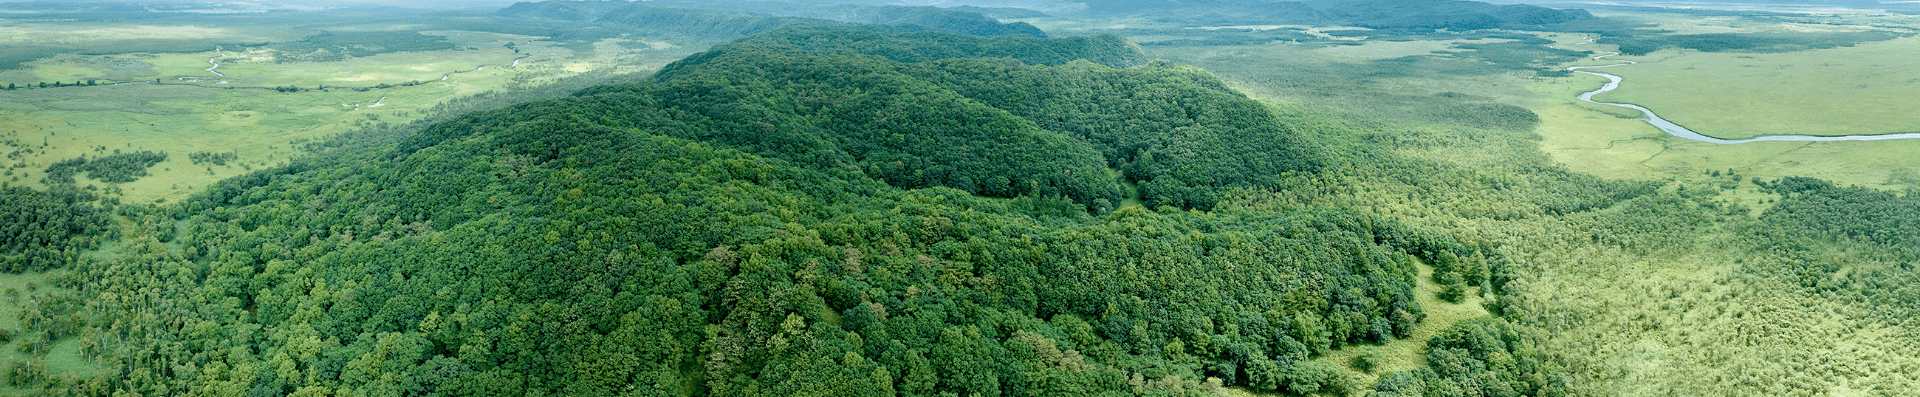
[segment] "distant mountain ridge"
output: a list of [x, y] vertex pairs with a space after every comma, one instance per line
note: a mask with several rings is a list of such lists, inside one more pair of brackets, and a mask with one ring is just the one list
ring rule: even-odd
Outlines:
[[830, 6], [809, 6], [781, 3], [730, 3], [724, 8], [710, 2], [683, 2], [653, 1], [644, 3], [609, 1], [545, 1], [516, 3], [499, 11], [497, 15], [508, 17], [612, 24], [630, 28], [666, 30], [684, 34], [745, 36], [796, 24], [830, 22], [888, 25], [896, 32], [931, 30], [978, 36], [1024, 35], [1045, 38], [1045, 32], [1027, 23], [1003, 23], [977, 13], [932, 7], [877, 6], [849, 4]]
[[1089, 3], [1089, 11], [1099, 14], [1132, 16], [1170, 22], [1205, 25], [1254, 24], [1338, 24], [1382, 29], [1457, 30], [1472, 30], [1536, 26], [1593, 18], [1588, 11], [1577, 9], [1562, 10], [1523, 4], [1499, 5], [1482, 2], [1457, 0], [1316, 0], [1304, 1], [1237, 0], [1121, 0]]

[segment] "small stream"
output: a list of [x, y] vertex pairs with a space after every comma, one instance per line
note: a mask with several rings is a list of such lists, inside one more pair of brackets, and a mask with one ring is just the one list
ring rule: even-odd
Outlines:
[[221, 65], [215, 61], [222, 58], [226, 55], [224, 54], [221, 55], [223, 56], [210, 58], [208, 62], [213, 65], [205, 70], [213, 73], [221, 77], [225, 77], [225, 75], [215, 70]]

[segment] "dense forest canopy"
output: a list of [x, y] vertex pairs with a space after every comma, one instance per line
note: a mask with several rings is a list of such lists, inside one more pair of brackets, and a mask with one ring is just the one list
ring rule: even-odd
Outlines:
[[41, 271], [65, 266], [77, 260], [82, 251], [96, 247], [103, 241], [115, 236], [109, 214], [90, 202], [97, 200], [97, 195], [66, 185], [43, 191], [17, 186], [0, 186], [0, 271], [15, 273], [26, 271]]
[[[792, 30], [725, 46], [670, 68], [649, 81], [584, 90], [578, 96], [474, 113], [433, 126], [399, 144], [304, 160], [229, 181], [180, 206], [128, 212], [138, 225], [121, 258], [77, 263], [59, 282], [73, 291], [34, 305], [24, 337], [36, 342], [82, 337], [85, 351], [114, 363], [105, 374], [48, 386], [65, 392], [418, 394], [717, 395], [1070, 395], [1135, 390], [1128, 377], [1152, 379], [1153, 394], [1197, 393], [1208, 376], [1261, 389], [1302, 393], [1358, 387], [1315, 355], [1345, 345], [1405, 338], [1424, 314], [1411, 295], [1416, 263], [1486, 255], [1435, 231], [1342, 210], [1234, 214], [1131, 207], [1093, 215], [1081, 199], [1116, 194], [1105, 154], [1168, 153], [1127, 172], [1232, 174], [1251, 158], [1314, 154], [1311, 139], [1278, 135], [1272, 151], [1231, 151], [1245, 143], [1204, 137], [1278, 119], [1198, 71], [1161, 64], [1121, 69], [1080, 61], [1045, 67], [1017, 61], [1115, 49], [1090, 40], [1044, 40], [997, 47], [970, 36], [920, 33], [877, 37], [895, 57], [979, 47], [978, 57], [899, 61], [860, 53], [869, 30]], [[1132, 122], [1172, 124], [1169, 129], [1055, 132], [1020, 115], [1047, 111], [1025, 97], [1057, 101], [1067, 117], [1096, 118], [1126, 110]], [[966, 176], [1024, 181], [1040, 191], [977, 191], [993, 200], [947, 186]], [[1163, 94], [1115, 110], [1091, 101], [1145, 90]], [[950, 179], [907, 180], [888, 161], [940, 170]], [[922, 123], [847, 125], [890, 113], [904, 112]], [[1245, 180], [1212, 180], [1178, 187], [1258, 187]], [[773, 43], [803, 39], [842, 47], [782, 48]], [[1009, 76], [1039, 91], [985, 84]], [[976, 152], [913, 152], [922, 147], [973, 147]], [[1194, 153], [1248, 160], [1212, 163]], [[1199, 108], [1239, 109], [1214, 115]]]
[[[613, 128], [637, 128], [680, 138], [716, 141], [821, 170], [854, 170], [904, 188], [945, 186], [992, 197], [1057, 196], [1107, 211], [1127, 197], [1123, 183], [1141, 183], [1142, 197], [1154, 205], [1208, 208], [1224, 188], [1272, 186], [1275, 174], [1316, 171], [1325, 161], [1316, 145], [1273, 123], [1269, 111], [1200, 71], [1161, 64], [1123, 70], [1076, 60], [1095, 59], [1123, 66], [1140, 62], [1138, 50], [1111, 36], [1051, 40], [1016, 37], [979, 38], [941, 33], [882, 34], [853, 28], [794, 28], [746, 39], [668, 66], [649, 82], [585, 90], [565, 107], [589, 106], [592, 116], [527, 107], [500, 110], [522, 116], [492, 116], [515, 123], [582, 118]], [[420, 147], [498, 123], [478, 115], [427, 130], [405, 145]], [[959, 57], [1009, 57], [1002, 62]]]
[[167, 159], [167, 153], [144, 151], [122, 153], [116, 148], [111, 155], [105, 155], [90, 159], [83, 155], [79, 157], [54, 163], [46, 168], [44, 182], [48, 184], [75, 184], [73, 177], [83, 173], [90, 178], [113, 183], [131, 182], [147, 175], [147, 169]]
[[[1387, 119], [1253, 100], [1207, 70], [1152, 58], [1143, 48], [1111, 34], [1050, 38], [1033, 26], [985, 17], [1043, 17], [1011, 10], [765, 2], [724, 9], [703, 1], [520, 3], [472, 21], [520, 21], [493, 31], [554, 34], [558, 42], [672, 31], [714, 46], [639, 78], [588, 77], [448, 102], [414, 124], [373, 126], [303, 146], [310, 155], [219, 182], [175, 203], [129, 204], [108, 196], [169, 158], [167, 152], [108, 150], [40, 165], [42, 187], [0, 186], [0, 271], [35, 281], [5, 291], [20, 322], [0, 333], [20, 354], [0, 357], [0, 393], [91, 396], [1207, 396], [1227, 393], [1449, 397], [1605, 395], [1595, 379], [1623, 372], [1605, 357], [1568, 357], [1566, 353], [1620, 348], [1556, 339], [1597, 323], [1642, 333], [1679, 332], [1702, 343], [1765, 348], [1786, 307], [1712, 305], [1790, 295], [1832, 300], [1908, 331], [1919, 321], [1920, 196], [1793, 176], [1769, 181], [1726, 173], [1685, 180], [1608, 179], [1570, 169], [1539, 151], [1541, 113], [1456, 92], [1400, 98], [1451, 124]], [[1441, 52], [1338, 65], [1396, 77], [1440, 68], [1450, 76], [1552, 78], [1545, 68], [1585, 57], [1544, 38], [1504, 31], [1444, 32], [1567, 23], [1613, 34], [1624, 52], [1676, 47], [1757, 52], [1840, 46], [1899, 35], [1672, 35], [1591, 19], [1584, 11], [1446, 0], [1376, 1], [1137, 0], [1089, 3], [1084, 11], [1189, 23], [1336, 23], [1460, 40]], [[1554, 278], [1638, 270], [1626, 260], [1552, 268], [1549, 261], [1711, 257], [1738, 265], [1704, 286], [1630, 291], [1637, 295], [1700, 298], [1701, 311], [1660, 303], [1679, 320], [1642, 312], [1610, 319], [1594, 301], [1556, 301]], [[417, 33], [341, 31], [281, 44], [281, 51], [359, 55], [451, 47]], [[1808, 390], [1805, 379], [1861, 370], [1818, 356], [1781, 382], [1736, 390]], [[1675, 323], [1756, 319], [1734, 339], [1710, 339], [1716, 329]], [[193, 151], [184, 156], [195, 168], [246, 162], [234, 152]], [[93, 372], [50, 372], [53, 350], [69, 352]], [[1324, 67], [1272, 74], [1283, 80], [1329, 75]]]

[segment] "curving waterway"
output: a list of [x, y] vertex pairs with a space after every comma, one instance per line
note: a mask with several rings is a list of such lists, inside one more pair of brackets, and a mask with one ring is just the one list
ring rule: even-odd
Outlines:
[[[1609, 82], [1599, 89], [1580, 94], [1575, 98], [1590, 103], [1627, 108], [1639, 111], [1644, 116], [1639, 119], [1673, 136], [1697, 141], [1721, 144], [1733, 144], [1768, 141], [1790, 141], [1813, 142], [1836, 141], [1861, 141], [1907, 139], [1920, 139], [1920, 133], [1908, 133], [1865, 135], [1821, 136], [1799, 135], [1769, 135], [1746, 139], [1729, 140], [1707, 136], [1661, 118], [1649, 109], [1638, 105], [1623, 103], [1602, 102], [1593, 100], [1593, 96], [1617, 89], [1624, 80], [1621, 76], [1583, 70], [1636, 64], [1638, 62], [1623, 60], [1614, 60], [1622, 63], [1606, 65], [1570, 67], [1564, 70], [1607, 78]], [[1593, 57], [1594, 61], [1620, 54], [1616, 52]], [[1594, 40], [1588, 39], [1588, 44]]]
[[220, 57], [214, 57], [209, 59], [208, 62], [213, 65], [209, 68], [205, 69], [205, 70], [213, 73], [221, 77], [225, 77], [224, 74], [215, 70], [221, 65], [215, 61], [219, 60], [226, 55], [224, 54]]

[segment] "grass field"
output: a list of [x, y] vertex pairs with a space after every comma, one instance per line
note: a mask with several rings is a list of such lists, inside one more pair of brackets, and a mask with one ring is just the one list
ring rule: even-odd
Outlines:
[[204, 23], [161, 21], [72, 21], [68, 22], [6, 21], [6, 25], [0, 27], [0, 45], [25, 45], [117, 48], [123, 46], [131, 48], [143, 45], [161, 45], [166, 42], [195, 41], [256, 42], [296, 40], [307, 33], [287, 26], [269, 26], [251, 25], [215, 26]]
[[1473, 39], [1471, 40], [1419, 40], [1397, 41], [1367, 41], [1359, 45], [1330, 46], [1307, 50], [1305, 55], [1319, 59], [1337, 62], [1356, 62], [1397, 58], [1410, 56], [1433, 55], [1449, 50], [1460, 44], [1492, 43], [1513, 41], [1504, 39]]
[[[622, 45], [622, 39], [606, 39], [588, 52], [575, 52], [538, 37], [479, 32], [433, 31], [457, 45], [453, 50], [385, 53], [326, 62], [270, 63], [275, 51], [265, 48], [238, 48], [217, 52], [158, 54], [64, 55], [29, 63], [30, 70], [0, 71], [0, 80], [19, 79], [70, 81], [92, 79], [133, 80], [137, 82], [93, 86], [0, 90], [0, 136], [26, 144], [28, 150], [6, 147], [18, 157], [0, 160], [0, 167], [10, 167], [0, 182], [38, 187], [47, 165], [83, 155], [98, 156], [120, 151], [165, 151], [170, 157], [147, 171], [153, 175], [114, 187], [82, 177], [81, 184], [117, 193], [126, 202], [153, 202], [182, 198], [217, 181], [299, 156], [293, 142], [317, 139], [375, 123], [400, 124], [423, 116], [426, 111], [448, 100], [482, 93], [551, 83], [559, 79], [588, 72], [632, 73], [650, 71], [696, 50], [667, 42], [645, 41], [640, 45]], [[193, 164], [187, 154], [194, 152], [234, 152], [239, 160], [222, 165]], [[219, 77], [205, 70], [208, 57], [223, 57]], [[272, 87], [295, 86], [303, 90], [283, 93]], [[504, 46], [513, 42], [519, 52]]]
[[[8, 103], [3, 116], [11, 121], [7, 133], [17, 132], [19, 142], [46, 142], [48, 147], [22, 159], [27, 174], [12, 183], [36, 184], [46, 164], [83, 155], [100, 156], [116, 149], [127, 151], [150, 150], [168, 152], [168, 160], [148, 170], [155, 176], [120, 185], [128, 201], [143, 202], [183, 196], [210, 183], [263, 166], [279, 163], [296, 154], [291, 141], [319, 138], [367, 123], [401, 123], [444, 100], [494, 89], [507, 83], [506, 73], [489, 74], [475, 74], [450, 85], [433, 84], [362, 92], [339, 90], [288, 93], [255, 89], [224, 89], [187, 85], [162, 85], [138, 83], [109, 86], [27, 90], [0, 92], [0, 101]], [[192, 152], [235, 152], [240, 160], [223, 166], [193, 165], [186, 155]]]
[[1643, 63], [1606, 69], [1626, 79], [1620, 89], [1598, 96], [1597, 100], [1639, 104], [1655, 110], [1660, 116], [1706, 135], [1732, 139], [1766, 135], [1851, 135], [1920, 132], [1920, 112], [1912, 112], [1910, 98], [1920, 90], [1920, 75], [1911, 67], [1920, 63], [1920, 36], [1847, 47], [1768, 54], [1727, 52], [1717, 53], [1670, 49], [1649, 55], [1659, 58], [1621, 57]]
[[[1884, 75], [1862, 75], [1861, 81], [1825, 64], [1887, 64], [1909, 56], [1920, 62], [1917, 38], [1906, 38], [1851, 47], [1767, 54], [1663, 50], [1642, 57], [1609, 57], [1644, 62], [1603, 70], [1627, 78], [1621, 88], [1595, 99], [1646, 105], [1664, 117], [1702, 133], [1727, 138], [1753, 136], [1722, 134], [1716, 125], [1755, 125], [1761, 121], [1808, 126], [1834, 125], [1827, 136], [1849, 125], [1879, 125], [1875, 131], [1857, 130], [1843, 133], [1859, 133], [1920, 131], [1920, 116], [1898, 109], [1903, 101], [1892, 99], [1903, 94], [1871, 86], [1891, 80]], [[1536, 99], [1528, 107], [1541, 116], [1541, 149], [1569, 168], [1608, 178], [1657, 179], [1670, 177], [1693, 178], [1707, 172], [1733, 170], [1742, 175], [1771, 179], [1787, 176], [1817, 177], [1845, 184], [1894, 189], [1920, 187], [1920, 182], [1902, 176], [1920, 167], [1920, 140], [1833, 142], [1761, 142], [1732, 145], [1712, 144], [1670, 137], [1640, 120], [1629, 110], [1577, 101], [1573, 96], [1599, 87], [1606, 81], [1596, 76], [1576, 74], [1566, 77], [1534, 81], [1527, 84]], [[1812, 100], [1732, 93], [1746, 88], [1822, 90], [1820, 80], [1837, 90], [1850, 89], [1860, 96], [1879, 95], [1884, 102], [1854, 102], [1828, 99], [1824, 105], [1807, 105], [1804, 113], [1790, 103]], [[1732, 60], [1755, 66], [1769, 60], [1788, 63], [1746, 68], [1780, 70], [1807, 68], [1827, 70], [1828, 76], [1792, 81], [1764, 75], [1718, 76], [1708, 72], [1707, 60]], [[1768, 24], [1764, 26], [1719, 18], [1703, 18], [1698, 26], [1721, 26], [1735, 32], [1759, 31], [1792, 24]], [[1568, 48], [1610, 52], [1612, 46], [1583, 44], [1585, 34], [1562, 34], [1546, 36]], [[1813, 111], [1840, 108], [1853, 114], [1854, 124], [1810, 120]], [[1755, 98], [1779, 101], [1748, 109], [1744, 119], [1716, 101], [1736, 100], [1753, 103]], [[1684, 70], [1684, 65], [1700, 65], [1686, 78], [1711, 80], [1666, 81], [1647, 70]], [[1785, 129], [1763, 133], [1821, 135], [1813, 131]], [[1609, 64], [1608, 60], [1584, 59], [1564, 66]], [[1658, 93], [1661, 99], [1652, 100], [1614, 93]], [[1727, 123], [1689, 121], [1681, 117], [1719, 117]], [[1688, 102], [1681, 106], [1661, 105], [1662, 100]], [[1901, 123], [1913, 123], [1912, 130], [1896, 130]], [[1679, 89], [1650, 90], [1663, 84]], [[1862, 51], [1877, 51], [1885, 54], [1867, 55]]]
[[1332, 45], [1322, 42], [1277, 42], [1255, 45], [1148, 47], [1149, 55], [1201, 67], [1255, 98], [1293, 105], [1344, 109], [1381, 117], [1443, 123], [1464, 123], [1496, 128], [1500, 120], [1478, 120], [1467, 110], [1499, 104], [1518, 104], [1536, 97], [1524, 87], [1536, 78], [1527, 74], [1488, 69], [1483, 61], [1474, 58], [1478, 51], [1457, 48], [1461, 45], [1511, 42], [1505, 39], [1466, 39], [1462, 40], [1430, 40], [1360, 41], [1358, 45]]
[[1807, 176], [1831, 180], [1842, 184], [1900, 189], [1920, 186], [1900, 171], [1920, 168], [1920, 140], [1855, 141], [1849, 142], [1759, 142], [1733, 145], [1713, 144], [1671, 137], [1639, 120], [1623, 117], [1614, 110], [1572, 100], [1573, 95], [1602, 83], [1593, 76], [1577, 75], [1533, 86], [1545, 93], [1553, 93], [1567, 101], [1533, 109], [1543, 120], [1536, 131], [1541, 137], [1541, 149], [1572, 169], [1608, 178], [1657, 179], [1669, 177], [1690, 178], [1714, 170], [1733, 170], [1742, 175], [1772, 179], [1787, 176]]

